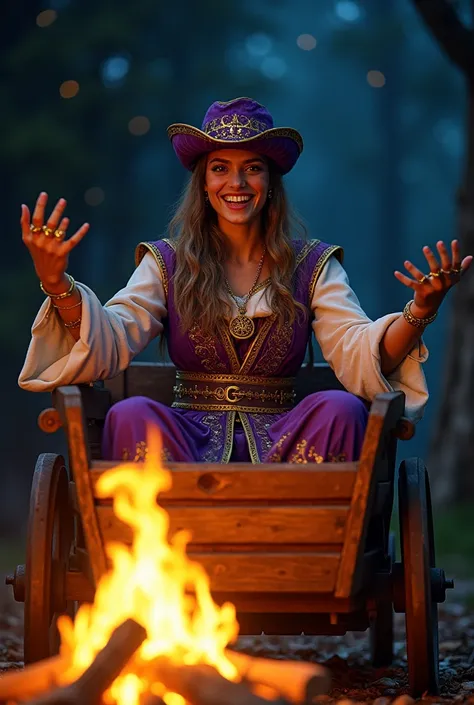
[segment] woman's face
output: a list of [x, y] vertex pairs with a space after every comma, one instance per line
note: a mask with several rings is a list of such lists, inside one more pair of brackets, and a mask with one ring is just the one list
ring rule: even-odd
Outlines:
[[218, 219], [223, 219], [235, 225], [245, 225], [254, 220], [260, 213], [267, 199], [270, 181], [268, 162], [264, 157], [250, 151], [233, 149], [222, 149], [210, 153], [207, 157], [205, 188], [211, 205], [217, 213]]

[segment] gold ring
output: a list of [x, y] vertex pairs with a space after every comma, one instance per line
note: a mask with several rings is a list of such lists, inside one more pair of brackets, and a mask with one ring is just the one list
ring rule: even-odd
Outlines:
[[423, 277], [417, 281], [421, 284], [422, 284], [426, 281], [428, 280], [429, 276], [430, 275], [423, 275]]
[[42, 227], [43, 233], [44, 231], [45, 236], [50, 237], [54, 235], [54, 230], [50, 228], [46, 225], [43, 225]]
[[56, 229], [54, 232], [54, 237], [58, 239], [60, 239], [65, 235], [65, 231], [60, 229]]
[[441, 272], [439, 270], [434, 272], [432, 271], [429, 272], [428, 277], [437, 277], [437, 278], [441, 276]]
[[35, 226], [32, 222], [30, 225], [30, 231], [35, 234], [42, 232], [43, 228], [42, 226]]
[[462, 273], [462, 268], [460, 267], [458, 268], [452, 268], [448, 271], [450, 271], [450, 273], [457, 275], [461, 275]]
[[443, 269], [441, 269], [440, 272], [446, 275], [449, 275], [453, 273], [453, 270], [451, 269], [447, 270]]

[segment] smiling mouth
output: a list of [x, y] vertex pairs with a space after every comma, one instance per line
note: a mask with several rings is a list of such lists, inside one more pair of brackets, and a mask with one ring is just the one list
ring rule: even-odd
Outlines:
[[222, 197], [224, 201], [228, 204], [240, 204], [240, 205], [248, 203], [254, 197], [251, 195], [243, 195], [239, 196], [224, 196]]
[[234, 211], [245, 210], [249, 204], [253, 199], [253, 195], [245, 195], [233, 196], [229, 195], [222, 197], [227, 209]]

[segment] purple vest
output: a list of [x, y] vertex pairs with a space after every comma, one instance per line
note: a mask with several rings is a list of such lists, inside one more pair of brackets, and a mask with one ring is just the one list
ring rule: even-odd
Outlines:
[[[165, 324], [165, 332], [170, 358], [177, 369], [182, 371], [221, 374], [235, 374], [265, 377], [294, 377], [303, 363], [310, 334], [312, 317], [309, 307], [318, 278], [325, 264], [333, 254], [342, 261], [342, 248], [315, 240], [294, 242], [296, 261], [295, 275], [293, 281], [293, 297], [309, 309], [306, 321], [279, 326], [274, 315], [255, 319], [256, 334], [250, 339], [238, 341], [231, 336], [225, 323], [221, 327], [219, 338], [201, 331], [198, 321], [186, 332], [181, 331], [175, 305], [174, 275], [176, 260], [174, 245], [168, 240], [144, 242], [139, 244], [136, 251], [136, 264], [149, 251], [153, 254], [162, 274], [168, 314]], [[214, 446], [202, 458], [209, 462], [228, 462], [232, 448], [232, 433], [236, 412], [214, 412], [206, 414], [214, 425]], [[253, 462], [259, 462], [269, 448], [269, 441], [264, 429], [279, 417], [274, 414], [238, 412], [246, 433]], [[206, 412], [201, 412], [205, 423]]]

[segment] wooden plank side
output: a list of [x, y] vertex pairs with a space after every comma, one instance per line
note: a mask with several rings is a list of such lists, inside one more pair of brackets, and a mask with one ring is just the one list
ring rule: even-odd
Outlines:
[[61, 417], [66, 432], [72, 477], [75, 483], [77, 502], [79, 506], [81, 519], [94, 583], [97, 584], [107, 567], [106, 557], [97, 520], [90, 475], [90, 460], [84, 416], [80, 390], [77, 386], [64, 386], [56, 389], [53, 394], [53, 402]]
[[[300, 500], [307, 503], [325, 500], [329, 502], [342, 503], [349, 503], [352, 497], [358, 465], [357, 463], [329, 463], [302, 467], [301, 464], [260, 464], [257, 469], [253, 464], [236, 463], [227, 465], [171, 463], [166, 466], [172, 472], [173, 484], [170, 491], [162, 495], [163, 499], [171, 501], [192, 500], [204, 501], [211, 499], [220, 501], [251, 500]], [[96, 486], [99, 478], [103, 472], [119, 465], [118, 463], [101, 461], [93, 463], [91, 471], [91, 481], [95, 497], [97, 498]]]
[[[342, 544], [344, 536], [347, 513], [347, 507], [280, 506], [276, 507], [240, 507], [172, 506], [166, 505], [166, 511], [169, 515], [170, 527], [170, 536], [179, 531], [185, 529], [191, 532], [193, 544], [242, 544], [249, 543], [272, 544]], [[119, 521], [114, 514], [112, 506], [100, 505], [95, 508], [103, 542], [116, 541], [131, 543], [132, 533], [130, 527]]]
[[377, 480], [385, 480], [387, 473], [388, 452], [386, 447], [393, 444], [393, 434], [398, 420], [404, 413], [404, 395], [398, 392], [379, 394], [372, 404], [360, 459], [359, 468], [346, 526], [346, 533], [336, 587], [335, 597], [347, 598], [360, 588], [360, 584], [368, 525], [374, 509], [375, 489]]
[[334, 589], [340, 557], [338, 553], [330, 554], [295, 554], [291, 555], [281, 554], [223, 554], [201, 553], [192, 555], [194, 559], [202, 565], [209, 576], [211, 591], [230, 591], [255, 593], [266, 592], [277, 592], [282, 593], [295, 592], [331, 593]]
[[[263, 554], [259, 555], [242, 553], [238, 554], [215, 554], [204, 552], [192, 555], [192, 559], [200, 563], [210, 578], [210, 586], [213, 597], [219, 603], [230, 600], [240, 609], [252, 612], [266, 612], [337, 611], [348, 612], [357, 607], [356, 603], [331, 600], [331, 593], [333, 592], [340, 558], [338, 553], [315, 554]], [[92, 601], [94, 593], [93, 586], [82, 573], [69, 571], [66, 576], [66, 599], [71, 600]], [[324, 602], [318, 601], [316, 594], [324, 596]]]

